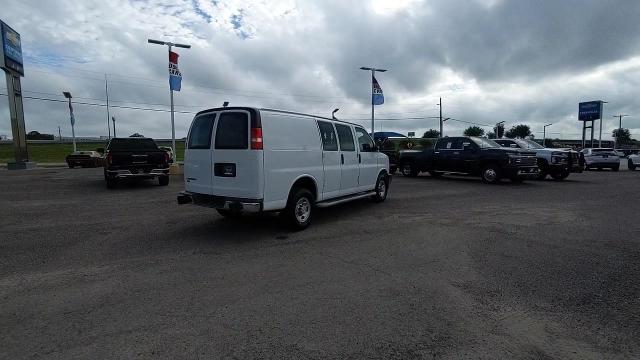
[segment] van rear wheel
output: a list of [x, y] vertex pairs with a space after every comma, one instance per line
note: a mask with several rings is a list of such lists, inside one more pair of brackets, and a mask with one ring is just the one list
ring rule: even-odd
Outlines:
[[388, 176], [385, 174], [380, 174], [378, 177], [375, 188], [375, 194], [372, 199], [376, 202], [384, 202], [387, 196], [389, 184], [388, 181]]
[[313, 196], [309, 190], [302, 188], [294, 191], [288, 202], [287, 207], [283, 212], [284, 217], [285, 219], [293, 230], [302, 230], [309, 226], [311, 222], [313, 205]]

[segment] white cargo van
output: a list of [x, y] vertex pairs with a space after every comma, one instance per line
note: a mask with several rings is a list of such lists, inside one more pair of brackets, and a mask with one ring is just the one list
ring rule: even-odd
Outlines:
[[379, 202], [386, 199], [390, 182], [388, 157], [378, 151], [371, 137], [361, 126], [337, 120], [310, 115], [276, 110], [244, 107], [224, 107], [199, 112], [193, 120], [186, 143], [184, 167], [185, 191], [178, 195], [178, 204], [191, 203], [216, 209], [222, 216], [236, 216], [243, 212], [280, 211], [294, 228], [301, 229], [310, 225], [313, 207], [325, 207], [361, 198], [370, 197]]

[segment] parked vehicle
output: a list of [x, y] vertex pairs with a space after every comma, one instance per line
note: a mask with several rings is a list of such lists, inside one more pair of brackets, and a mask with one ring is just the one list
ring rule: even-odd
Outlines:
[[169, 154], [165, 151], [159, 149], [153, 139], [141, 137], [130, 137], [126, 138], [114, 138], [110, 140], [106, 150], [104, 168], [104, 175], [106, 182], [108, 188], [115, 188], [119, 180], [135, 178], [142, 179], [152, 179], [157, 178], [160, 185], [165, 186], [169, 184]]
[[556, 180], [564, 180], [573, 172], [582, 173], [582, 168], [580, 161], [580, 153], [569, 149], [558, 149], [546, 148], [533, 140], [523, 139], [498, 139], [494, 141], [504, 147], [517, 148], [530, 150], [536, 152], [537, 162], [539, 170], [538, 180], [544, 179], [549, 175]]
[[199, 112], [192, 122], [186, 145], [184, 170], [185, 190], [178, 195], [178, 204], [189, 203], [214, 208], [223, 216], [236, 216], [244, 212], [256, 212], [279, 211], [294, 229], [303, 229], [311, 223], [314, 207], [326, 207], [361, 198], [372, 198], [380, 203], [386, 199], [391, 179], [389, 175], [389, 160], [387, 156], [379, 152], [369, 134], [361, 126], [337, 120], [292, 112], [246, 107], [223, 107]]
[[377, 142], [381, 152], [385, 154], [389, 157], [390, 167], [390, 173], [393, 174], [397, 171], [398, 161], [400, 151], [405, 150], [420, 150], [433, 147], [437, 139], [416, 138], [398, 137], [389, 137]]
[[610, 169], [614, 171], [618, 171], [620, 164], [620, 158], [612, 148], [590, 148], [584, 149], [582, 151], [584, 158], [584, 162], [585, 170], [589, 170], [595, 168], [599, 170], [606, 168]]
[[174, 152], [172, 148], [173, 147], [165, 146], [159, 146], [158, 149], [166, 151], [169, 155], [169, 162], [170, 164], [174, 162]]
[[637, 169], [636, 168], [640, 167], [640, 154], [633, 154], [628, 156], [628, 168], [633, 171]]
[[66, 162], [69, 168], [73, 168], [77, 166], [83, 167], [97, 167], [102, 166], [103, 162], [102, 154], [96, 151], [76, 151], [66, 156]]
[[446, 173], [453, 173], [480, 176], [485, 183], [497, 183], [504, 177], [518, 183], [527, 178], [536, 177], [538, 173], [537, 161], [535, 152], [522, 149], [504, 148], [495, 142], [486, 138], [470, 137], [446, 137], [437, 139], [434, 149], [417, 150], [407, 150], [400, 153], [399, 163], [404, 176], [416, 176], [421, 172], [429, 172], [434, 178]]

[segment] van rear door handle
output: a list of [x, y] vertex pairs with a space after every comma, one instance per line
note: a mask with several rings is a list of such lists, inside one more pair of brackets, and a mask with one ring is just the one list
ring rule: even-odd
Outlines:
[[344, 156], [345, 155], [341, 154], [341, 164], [344, 164]]

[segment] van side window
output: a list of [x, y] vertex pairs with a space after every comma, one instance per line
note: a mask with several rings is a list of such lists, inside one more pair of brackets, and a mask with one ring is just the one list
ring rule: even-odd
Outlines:
[[212, 132], [214, 122], [215, 118], [215, 114], [206, 114], [198, 116], [194, 120], [189, 134], [188, 145], [188, 149], [210, 149]]
[[340, 146], [341, 151], [355, 151], [355, 147], [354, 142], [353, 135], [350, 127], [345, 125], [335, 124], [338, 135]]
[[323, 147], [323, 151], [338, 151], [338, 143], [334, 129], [332, 124], [328, 122], [322, 121], [318, 121], [318, 125], [322, 139]]
[[[358, 141], [360, 151], [363, 152], [372, 152], [375, 144], [367, 132], [363, 129], [359, 127], [355, 127], [356, 136]], [[367, 146], [364, 145], [369, 145]]]
[[240, 112], [224, 112], [219, 115], [215, 139], [215, 149], [248, 149], [248, 144], [249, 133], [248, 126], [248, 114]]

